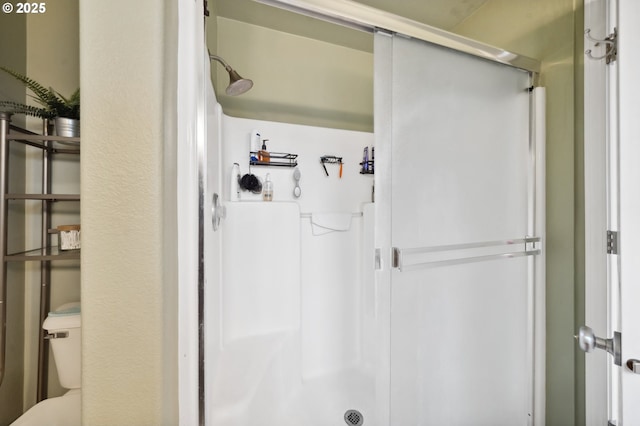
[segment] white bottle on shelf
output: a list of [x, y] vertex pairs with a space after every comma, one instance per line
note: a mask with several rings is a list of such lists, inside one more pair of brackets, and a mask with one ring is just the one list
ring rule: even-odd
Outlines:
[[250, 154], [251, 158], [251, 161], [258, 161], [258, 152], [260, 149], [261, 136], [259, 132], [257, 130], [253, 130], [251, 134], [250, 145], [250, 151], [254, 153], [255, 154]]
[[230, 201], [239, 201], [240, 197], [240, 193], [239, 180], [240, 179], [239, 164], [235, 162], [232, 167], [230, 178]]
[[271, 174], [267, 173], [263, 189], [263, 201], [272, 201], [273, 199], [273, 183], [270, 178], [270, 175]]

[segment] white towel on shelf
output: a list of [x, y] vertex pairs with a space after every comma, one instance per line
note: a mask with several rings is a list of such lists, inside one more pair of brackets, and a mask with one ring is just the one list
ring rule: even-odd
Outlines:
[[321, 235], [333, 232], [342, 232], [350, 230], [352, 218], [352, 213], [312, 213], [311, 217], [312, 235]]

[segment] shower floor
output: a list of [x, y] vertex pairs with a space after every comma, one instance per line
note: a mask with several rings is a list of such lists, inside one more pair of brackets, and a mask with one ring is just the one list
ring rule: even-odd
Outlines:
[[339, 369], [309, 378], [302, 378], [301, 370], [300, 333], [274, 333], [269, 335], [247, 338], [229, 345], [221, 352], [214, 375], [214, 382], [210, 396], [212, 401], [207, 423], [214, 426], [288, 426], [301, 425], [310, 426], [347, 425], [344, 419], [345, 412], [353, 409], [359, 411], [364, 419], [363, 426], [375, 425], [374, 418], [375, 381], [373, 376], [356, 367]]
[[[316, 378], [304, 382], [301, 389], [288, 403], [288, 411], [280, 424], [290, 426], [303, 424], [318, 426], [347, 424], [344, 420], [345, 412], [352, 409], [359, 411], [364, 419], [363, 425], [374, 426], [374, 376], [364, 374], [359, 369], [348, 369]], [[302, 418], [302, 423], [298, 422]]]

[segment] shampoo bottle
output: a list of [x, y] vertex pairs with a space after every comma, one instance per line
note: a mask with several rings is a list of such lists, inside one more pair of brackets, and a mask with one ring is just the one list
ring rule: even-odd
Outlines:
[[266, 201], [272, 201], [273, 199], [273, 183], [270, 178], [270, 174], [268, 173], [267, 173], [263, 190], [263, 200]]
[[264, 139], [263, 141], [261, 150], [258, 153], [258, 160], [261, 162], [266, 163], [270, 162], [270, 154], [267, 150], [266, 143], [269, 139]]

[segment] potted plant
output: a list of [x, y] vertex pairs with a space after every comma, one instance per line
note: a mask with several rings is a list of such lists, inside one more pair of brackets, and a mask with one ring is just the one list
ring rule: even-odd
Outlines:
[[20, 113], [42, 118], [55, 119], [55, 128], [57, 136], [70, 136], [75, 137], [79, 136], [80, 130], [79, 119], [80, 121], [80, 89], [78, 89], [68, 98], [51, 88], [47, 88], [30, 78], [20, 73], [7, 68], [0, 66], [0, 70], [10, 75], [20, 81], [33, 93], [32, 97], [41, 107], [28, 105], [12, 101], [0, 101], [0, 110], [15, 113]]

